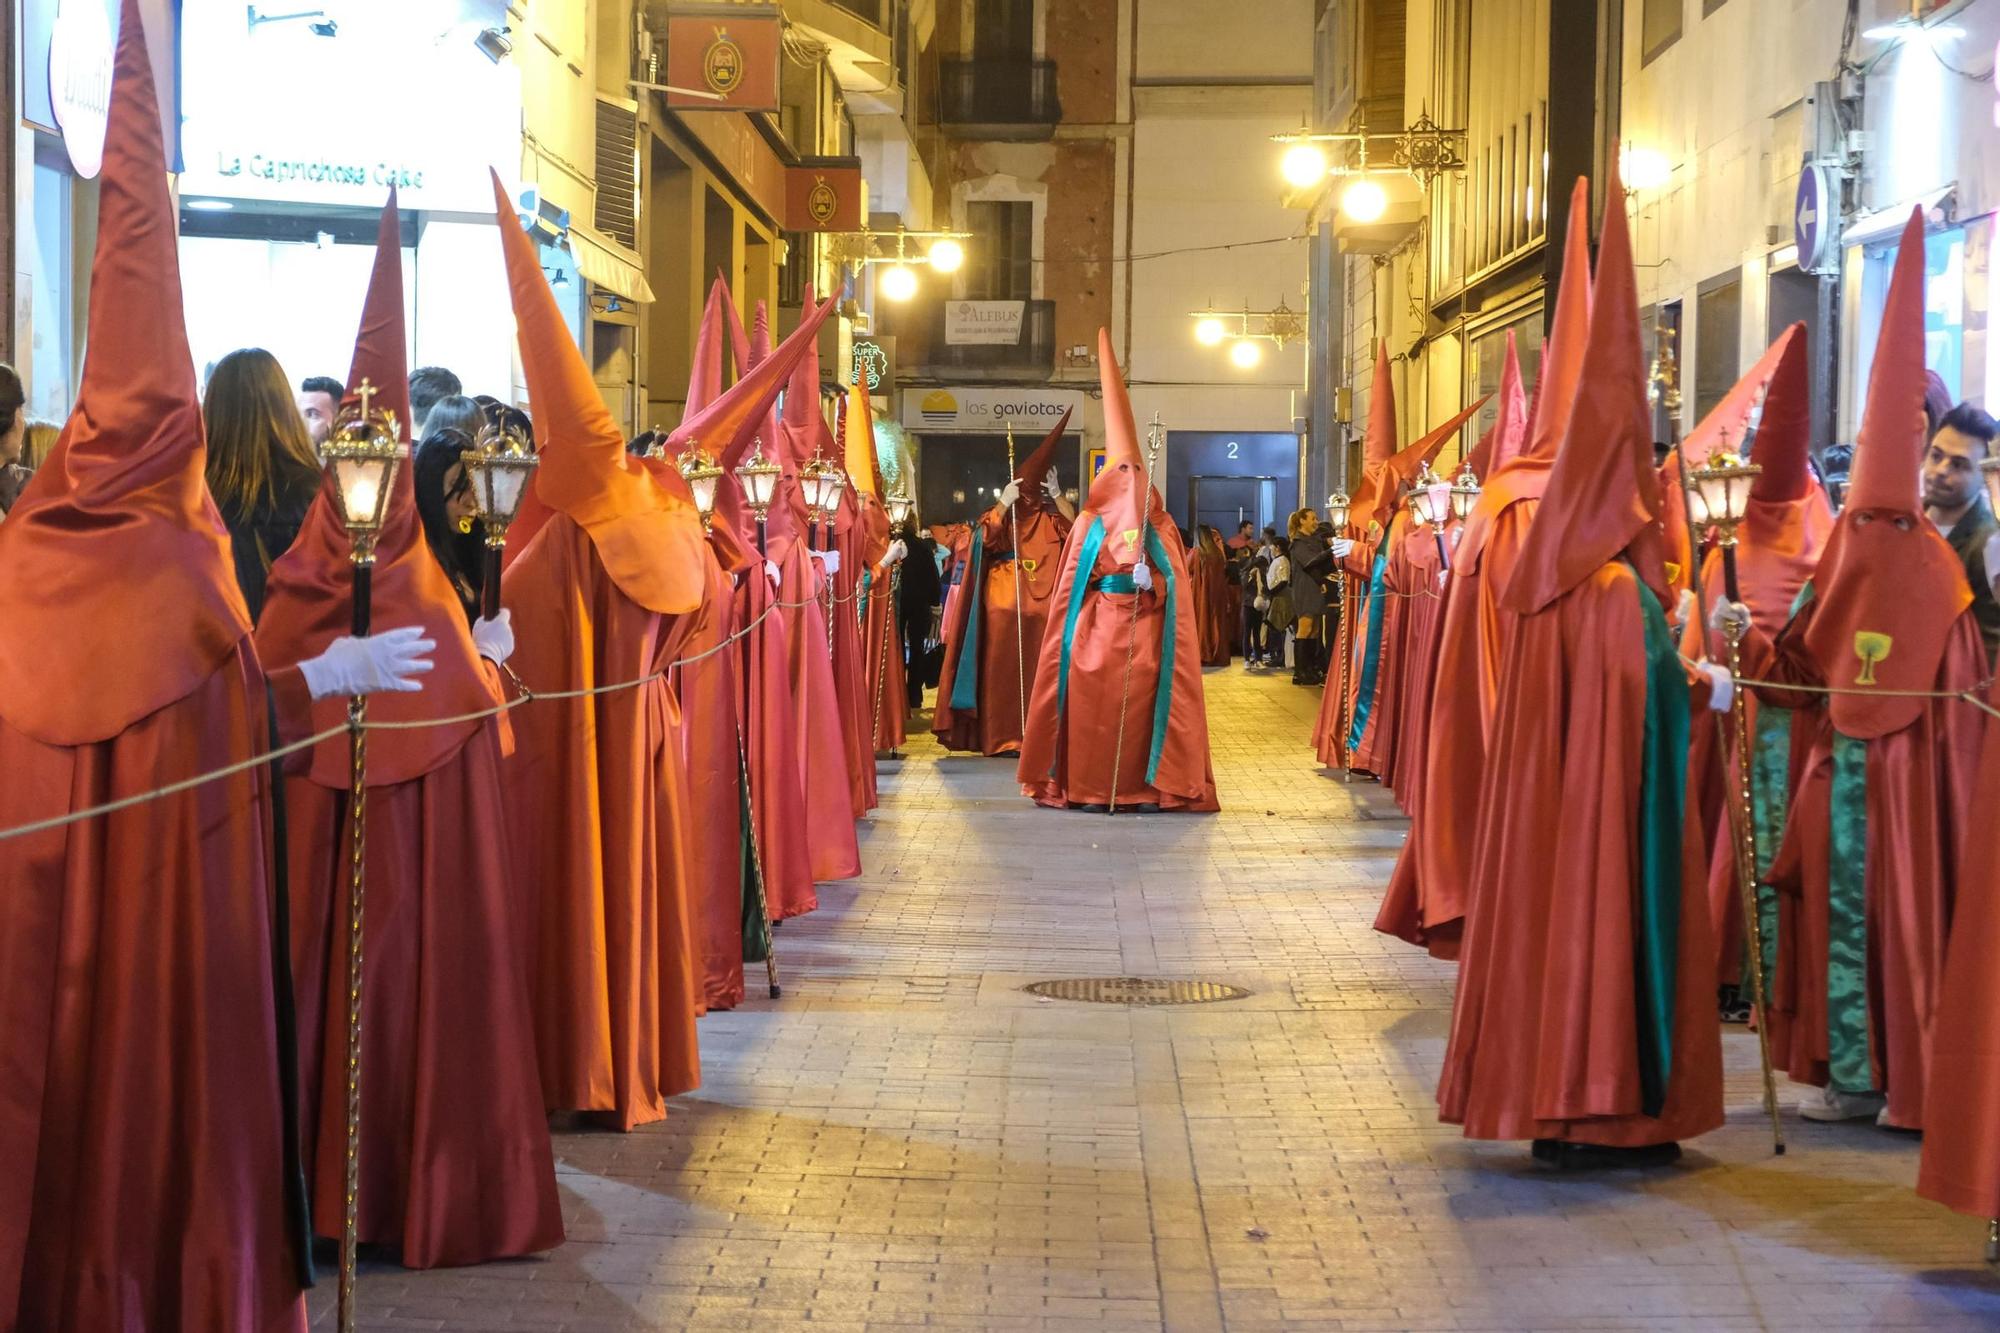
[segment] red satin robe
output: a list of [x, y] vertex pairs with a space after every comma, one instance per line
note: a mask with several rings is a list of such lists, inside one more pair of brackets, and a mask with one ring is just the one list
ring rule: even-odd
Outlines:
[[[0, 842], [0, 1087], [0, 1136], [9, 1164], [0, 1174], [0, 1327], [27, 1330], [304, 1330], [305, 1320], [286, 1220], [268, 864], [269, 769], [261, 768], [71, 826]], [[44, 745], [0, 720], [0, 828], [51, 818], [244, 760], [266, 749], [268, 718], [264, 681], [246, 636], [195, 690], [101, 742], [77, 746]]]
[[[1926, 1097], [1925, 1124], [1917, 1193], [1960, 1212], [1983, 1218], [2000, 1217], [2000, 969], [1993, 964], [2000, 951], [2000, 858], [1995, 857], [1990, 825], [1969, 822], [1961, 842], [1959, 881], [1962, 891], [1951, 927], [1944, 974], [1932, 1031], [1933, 1047], [1952, 1056], [1932, 1063]], [[1984, 731], [1983, 755], [1974, 790], [1987, 795], [2000, 791], [2000, 720], [1956, 703], [1953, 723], [1970, 731], [1975, 721]], [[2000, 678], [1985, 695], [1987, 704], [2000, 709]]]
[[[1405, 567], [1409, 591], [1406, 597], [1402, 657], [1393, 762], [1383, 777], [1404, 812], [1413, 811], [1425, 781], [1425, 761], [1431, 741], [1432, 700], [1446, 600], [1451, 591], [1450, 580], [1439, 578], [1446, 565], [1433, 527], [1414, 528], [1405, 543]], [[1458, 525], [1448, 523], [1444, 535], [1447, 552], [1456, 538]], [[1445, 682], [1444, 689], [1456, 688], [1456, 682]]]
[[[1345, 626], [1346, 666], [1343, 690], [1341, 654], [1343, 639], [1341, 627], [1336, 625], [1328, 651], [1327, 677], [1313, 735], [1316, 757], [1322, 765], [1344, 769], [1349, 765], [1345, 742], [1350, 733], [1357, 699], [1371, 613], [1369, 591], [1374, 559], [1383, 535], [1377, 530], [1373, 535], [1356, 537], [1347, 558], [1335, 562], [1342, 589], [1341, 624]], [[1294, 580], [1303, 576], [1295, 568], [1292, 573]]]
[[1202, 666], [1228, 666], [1231, 659], [1232, 630], [1229, 615], [1229, 586], [1222, 557], [1209, 555], [1197, 547], [1190, 555], [1190, 573]]
[[896, 568], [883, 559], [890, 544], [888, 517], [878, 500], [871, 496], [865, 498], [860, 522], [863, 529], [862, 550], [871, 563], [865, 620], [861, 627], [866, 665], [866, 699], [875, 753], [898, 750], [906, 739], [907, 696], [904, 657], [896, 610], [899, 591], [896, 586]]
[[[1367, 716], [1352, 758], [1353, 767], [1384, 777], [1392, 764], [1401, 708], [1401, 681], [1407, 654], [1405, 642], [1413, 585], [1407, 549], [1414, 527], [1406, 509], [1399, 508], [1389, 524], [1386, 546], [1388, 557], [1384, 570], [1384, 593], [1379, 608], [1381, 627], [1376, 671], [1373, 677]], [[1357, 692], [1360, 687], [1361, 664], [1366, 658], [1365, 623], [1354, 670]]]
[[[1902, 730], [1866, 742], [1865, 780], [1868, 1043], [1877, 1088], [1887, 1094], [1886, 1122], [1901, 1129], [1925, 1128], [1924, 1095], [1929, 1074], [1952, 915], [1959, 896], [1959, 841], [1981, 826], [1973, 805], [1981, 736], [1964, 703], [1939, 698]], [[1831, 933], [1830, 867], [1834, 731], [1821, 694], [1785, 690], [1783, 684], [1817, 686], [1826, 683], [1803, 645], [1819, 603], [1808, 599], [1775, 641], [1753, 625], [1743, 644], [1745, 676], [1781, 683], [1756, 689], [1766, 702], [1794, 709], [1790, 811], [1768, 879], [1777, 890], [1779, 915], [1778, 963], [1769, 1018], [1772, 1060], [1796, 1082], [1825, 1087], [1829, 1080], [1828, 950]], [[1988, 666], [1976, 622], [1968, 611], [1953, 622], [1933, 688], [1958, 691], [1985, 679]]]
[[[592, 697], [540, 701], [515, 712], [516, 750], [506, 769], [506, 812], [518, 882], [522, 887], [544, 1104], [547, 1108], [605, 1112], [623, 1130], [665, 1117], [665, 1098], [699, 1085], [696, 1033], [698, 955], [688, 904], [688, 800], [678, 738], [679, 706], [663, 677], [642, 686]], [[547, 693], [636, 680], [661, 671], [676, 654], [671, 641], [685, 638], [687, 617], [663, 618], [625, 597], [604, 568], [589, 535], [564, 513], [553, 514], [509, 568], [504, 591], [519, 644], [510, 665], [530, 688]]]
[[[1064, 619], [1074, 580], [1130, 571], [1111, 556], [1108, 542], [1090, 571], [1075, 568], [1081, 541], [1073, 531], [1051, 606], [1052, 613], [1033, 687], [1028, 728], [1016, 773], [1025, 793], [1045, 806], [1109, 804], [1114, 784], [1120, 806], [1154, 803], [1165, 809], [1209, 812], [1219, 809], [1210, 757], [1192, 596], [1177, 530], [1157, 511], [1150, 520], [1176, 567], [1176, 627], [1171, 706], [1157, 774], [1150, 784], [1146, 779], [1161, 670], [1166, 574], [1155, 568], [1153, 589], [1141, 593], [1085, 593], [1074, 633], [1066, 706], [1058, 713]], [[1087, 509], [1077, 521], [1080, 529], [1093, 517]], [[1119, 739], [1121, 703], [1124, 718], [1122, 746]]]
[[832, 581], [833, 669], [856, 818], [880, 805], [869, 716], [871, 708], [861, 630], [857, 615], [860, 584], [870, 562], [862, 528], [855, 518], [856, 493], [849, 487], [835, 518], [835, 548], [839, 553], [840, 569]]
[[748, 750], [752, 814], [770, 919], [778, 921], [813, 910], [817, 905], [805, 812], [804, 780], [800, 765], [787, 642], [782, 611], [773, 606], [779, 597], [762, 564], [754, 564], [738, 585], [735, 594], [736, 624], [751, 628], [735, 649], [740, 692], [737, 700]]
[[[1542, 612], [1520, 620], [1508, 644], [1481, 799], [1453, 1016], [1438, 1093], [1440, 1118], [1478, 1139], [1554, 1139], [1616, 1147], [1637, 1147], [1694, 1137], [1723, 1122], [1721, 1056], [1712, 974], [1705, 964], [1712, 948], [1698, 841], [1683, 842], [1671, 1071], [1660, 1116], [1643, 1114], [1634, 957], [1646, 689], [1640, 597], [1647, 594], [1627, 564], [1606, 564]], [[1699, 687], [1691, 704], [1698, 724], [1708, 691]]]
[[[979, 520], [984, 559], [976, 708], [967, 713], [952, 708], [951, 699], [957, 682], [972, 602], [955, 598], [944, 619], [945, 656], [938, 684], [933, 730], [948, 750], [994, 755], [1019, 752], [1026, 703], [1021, 686], [1031, 695], [1059, 575], [1062, 549], [1072, 525], [1062, 514], [1039, 506], [1026, 509], [1019, 520], [1020, 561], [1014, 560], [1014, 531], [1005, 508], [996, 505]], [[1016, 612], [1017, 581], [1020, 593], [1018, 622]]]

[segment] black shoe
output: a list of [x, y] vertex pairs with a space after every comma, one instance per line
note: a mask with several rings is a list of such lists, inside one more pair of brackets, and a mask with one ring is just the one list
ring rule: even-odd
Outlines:
[[1731, 984], [1719, 987], [1718, 1007], [1721, 1021], [1726, 1024], [1746, 1025], [1750, 1021], [1752, 1005], [1737, 985]]
[[1109, 813], [1109, 806], [1104, 803], [1070, 803], [1068, 808], [1076, 812], [1094, 814], [1104, 814]]
[[1682, 1154], [1679, 1145], [1673, 1142], [1630, 1148], [1620, 1148], [1547, 1139], [1533, 1141], [1531, 1152], [1533, 1159], [1554, 1170], [1567, 1173], [1601, 1170], [1658, 1168], [1678, 1162]]

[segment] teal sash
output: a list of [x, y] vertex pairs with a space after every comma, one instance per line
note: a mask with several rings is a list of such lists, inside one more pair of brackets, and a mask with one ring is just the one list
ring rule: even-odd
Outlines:
[[1177, 609], [1177, 580], [1157, 529], [1149, 522], [1146, 529], [1146, 545], [1154, 567], [1165, 575], [1165, 592], [1160, 669], [1156, 690], [1152, 736], [1146, 775], [1148, 786], [1155, 782], [1163, 750], [1171, 709], [1175, 661]]
[[1682, 882], [1681, 837], [1685, 811], [1685, 789], [1691, 719], [1688, 686], [1662, 609], [1648, 588], [1638, 586], [1647, 662], [1647, 683], [1640, 805], [1640, 883], [1635, 915], [1634, 955], [1643, 1114], [1656, 1117], [1663, 1109], [1672, 1066]]
[[1869, 1045], [1866, 908], [1866, 742], [1835, 733], [1830, 804], [1828, 996], [1829, 1079], [1838, 1091], [1863, 1092], [1876, 1090]]
[[1386, 541], [1382, 552], [1378, 552], [1372, 568], [1367, 596], [1368, 625], [1363, 662], [1354, 701], [1354, 714], [1346, 748], [1351, 751], [1359, 747], [1370, 715], [1382, 641], [1382, 607], [1385, 595]]
[[[1793, 715], [1791, 710], [1760, 702], [1752, 737], [1751, 784], [1755, 802], [1756, 898], [1765, 976], [1767, 987], [1776, 976], [1778, 945], [1778, 907], [1776, 890], [1765, 882], [1784, 835], [1789, 799], [1789, 773]], [[1746, 993], [1751, 983], [1746, 942], [1744, 971], [1740, 981]]]
[[974, 530], [965, 581], [961, 586], [960, 597], [972, 599], [966, 611], [965, 632], [959, 653], [949, 706], [956, 712], [976, 713], [980, 654], [980, 631], [983, 618], [983, 565], [984, 559], [983, 532]]
[[856, 615], [858, 624], [865, 625], [873, 577], [872, 570], [863, 572], [860, 582]]

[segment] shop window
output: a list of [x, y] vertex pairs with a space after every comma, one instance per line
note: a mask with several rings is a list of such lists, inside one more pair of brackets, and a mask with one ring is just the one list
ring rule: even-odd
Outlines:
[[967, 204], [967, 229], [973, 236], [967, 247], [965, 298], [969, 299], [1018, 300], [1033, 298], [1034, 208], [1028, 200], [1004, 201], [974, 201]]
[[1468, 451], [1495, 425], [1499, 411], [1498, 393], [1504, 366], [1507, 335], [1511, 331], [1515, 338], [1524, 391], [1530, 391], [1537, 379], [1542, 348], [1544, 316], [1543, 308], [1538, 304], [1504, 322], [1471, 334], [1467, 392], [1469, 401], [1488, 395], [1492, 396], [1460, 438], [1461, 445]]
[[1682, 16], [1683, 0], [1642, 0], [1642, 20], [1641, 39], [1642, 65], [1649, 64], [1679, 39], [1682, 32]]
[[1742, 294], [1740, 270], [1733, 270], [1705, 281], [1697, 291], [1696, 368], [1693, 376], [1695, 421], [1699, 421], [1727, 395], [1741, 372], [1741, 314]]

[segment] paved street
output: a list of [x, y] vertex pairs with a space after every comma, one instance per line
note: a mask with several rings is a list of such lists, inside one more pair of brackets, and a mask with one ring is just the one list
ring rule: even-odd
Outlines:
[[[1792, 1153], [1774, 1160], [1756, 1102], [1755, 1042], [1730, 1036], [1730, 1123], [1666, 1173], [1555, 1178], [1530, 1165], [1524, 1145], [1471, 1145], [1435, 1123], [1431, 1093], [1448, 1021], [1451, 972], [1368, 927], [1405, 826], [1380, 792], [1320, 776], [1305, 742], [1318, 693], [1234, 670], [1208, 674], [1210, 722], [1225, 813], [1217, 817], [1097, 817], [1038, 811], [1013, 793], [1010, 762], [942, 757], [927, 739], [884, 773], [884, 805], [863, 827], [866, 879], [821, 888], [821, 910], [779, 932], [787, 995], [703, 1022], [704, 1088], [672, 1105], [668, 1122], [633, 1134], [563, 1133], [556, 1142], [570, 1242], [544, 1260], [420, 1274], [370, 1267], [361, 1283], [365, 1327], [388, 1329], [971, 1328], [1074, 1329], [1480, 1329], [1991, 1328], [2000, 1323], [2000, 1287], [1980, 1263], [1983, 1227], [1913, 1197], [1916, 1141], [1867, 1126], [1813, 1127], [1788, 1119]], [[1146, 1008], [1041, 1000], [1020, 988], [1041, 978], [1192, 977], [1247, 987], [1249, 998], [1190, 1007]], [[330, 1326], [330, 1275], [313, 1309]]]

